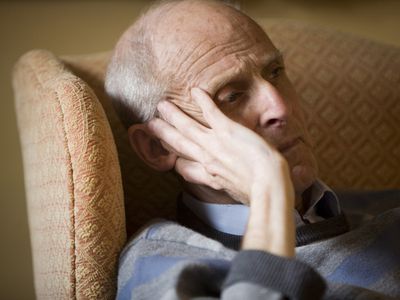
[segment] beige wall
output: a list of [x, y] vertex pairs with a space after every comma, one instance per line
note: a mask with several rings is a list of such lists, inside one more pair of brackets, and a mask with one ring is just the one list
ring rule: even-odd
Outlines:
[[[1, 197], [0, 204], [0, 235], [1, 239], [0, 256], [0, 299], [34, 299], [27, 219], [25, 208], [22, 164], [14, 112], [12, 91], [10, 79], [12, 66], [20, 55], [32, 48], [46, 48], [58, 54], [70, 54], [89, 53], [111, 49], [122, 30], [130, 24], [146, 1], [77, 1], [29, 1], [0, 2], [0, 46], [1, 51], [0, 62], [1, 98], [0, 110], [1, 150], [0, 157], [1, 161], [0, 184]], [[359, 34], [389, 43], [400, 45], [400, 37], [398, 30], [400, 23], [398, 16], [400, 9], [400, 1], [337, 0], [325, 1], [265, 0], [266, 4], [255, 1], [242, 1], [242, 8], [257, 17], [267, 16], [296, 18]]]

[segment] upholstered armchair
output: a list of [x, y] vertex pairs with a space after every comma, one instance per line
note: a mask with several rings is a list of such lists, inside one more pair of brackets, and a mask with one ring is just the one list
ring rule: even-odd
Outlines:
[[[110, 52], [78, 56], [57, 57], [47, 50], [32, 50], [20, 58], [15, 67], [13, 77], [16, 109], [22, 150], [36, 292], [38, 299], [110, 299], [115, 296], [118, 256], [127, 238], [152, 217], [174, 217], [174, 202], [179, 190], [179, 181], [171, 174], [158, 174], [148, 169], [130, 149], [124, 128], [119, 121], [104, 90], [103, 83]], [[315, 143], [315, 151], [320, 167], [320, 177], [334, 188], [379, 189], [400, 187], [400, 49], [350, 35], [295, 22], [282, 21], [274, 22], [261, 20], [274, 43], [284, 54], [289, 75], [301, 96], [310, 131]]]

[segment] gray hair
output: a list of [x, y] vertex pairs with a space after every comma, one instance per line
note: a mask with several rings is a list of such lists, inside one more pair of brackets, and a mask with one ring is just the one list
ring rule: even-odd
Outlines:
[[153, 117], [158, 103], [165, 93], [167, 87], [159, 71], [158, 61], [153, 52], [153, 44], [151, 40], [151, 36], [146, 32], [146, 23], [140, 22], [136, 24], [125, 33], [116, 46], [106, 73], [105, 84], [105, 88], [108, 95], [112, 98], [112, 102], [122, 122], [127, 128], [134, 123], [138, 123], [145, 122]]

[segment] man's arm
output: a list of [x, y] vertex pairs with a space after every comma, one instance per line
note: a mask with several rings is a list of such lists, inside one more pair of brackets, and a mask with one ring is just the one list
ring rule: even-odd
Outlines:
[[[162, 119], [154, 119], [149, 124], [149, 128], [167, 147], [178, 155], [176, 170], [189, 182], [206, 185], [215, 189], [222, 189], [232, 195], [241, 195], [235, 199], [250, 205], [250, 214], [246, 232], [243, 239], [242, 250], [235, 259], [226, 281], [226, 292], [232, 297], [232, 291], [239, 283], [243, 291], [243, 284], [247, 283], [248, 293], [264, 295], [268, 292], [275, 297], [301, 298], [303, 286], [309, 288], [314, 284], [315, 297], [322, 294], [323, 286], [321, 278], [310, 267], [290, 258], [294, 258], [295, 232], [293, 216], [294, 204], [294, 191], [287, 162], [278, 151], [249, 129], [227, 118], [217, 107], [205, 92], [195, 88], [192, 92], [192, 98], [200, 107], [208, 126], [204, 126], [190, 118], [172, 104], [167, 102], [161, 103], [158, 107]], [[260, 272], [252, 272], [262, 265]], [[297, 286], [293, 290], [289, 285]]]
[[278, 178], [282, 175], [283, 180], [278, 180], [274, 184], [275, 189], [268, 191], [265, 190], [265, 186], [261, 183], [254, 186], [252, 195], [250, 201], [250, 213], [246, 231], [242, 243], [242, 249], [247, 250], [249, 249], [265, 251], [277, 255], [287, 257], [294, 257], [295, 237], [295, 232], [293, 216], [294, 202], [294, 194], [287, 165], [285, 161], [280, 161], [281, 166], [277, 171], [282, 173]]
[[236, 195], [236, 200], [250, 205], [250, 214], [246, 232], [243, 243], [243, 249], [256, 249], [287, 257], [294, 257], [295, 233], [293, 216], [294, 204], [294, 191], [287, 162], [279, 152], [251, 130], [231, 120], [223, 114], [205, 92], [199, 89], [192, 89], [192, 98], [200, 107], [208, 127], [202, 125], [186, 115], [171, 103], [165, 102], [158, 106], [161, 116], [165, 120], [157, 119], [150, 122], [149, 126], [153, 133], [172, 151], [176, 151], [178, 158], [176, 162], [176, 169], [187, 181], [208, 186], [215, 189], [222, 189], [229, 194]]
[[[308, 265], [294, 258], [293, 189], [286, 163], [276, 151], [270, 147], [253, 132], [229, 120], [213, 105], [212, 100], [203, 95], [203, 100], [197, 99], [210, 124], [209, 128], [202, 128], [182, 112], [172, 105], [160, 109], [163, 119], [153, 122], [149, 125], [158, 137], [178, 153], [177, 170], [187, 180], [217, 188], [223, 188], [237, 195], [241, 195], [241, 201], [250, 205], [250, 216], [241, 251], [236, 253], [217, 242], [174, 223], [159, 223], [149, 227], [136, 239], [129, 243], [121, 256], [118, 280], [118, 299], [184, 299], [188, 298], [217, 299], [318, 299], [324, 296], [325, 283], [319, 274]], [[328, 296], [344, 299], [361, 295], [367, 299], [386, 299], [388, 297], [365, 289], [343, 284], [329, 291]], [[201, 136], [194, 140], [189, 140], [192, 132], [197, 132]], [[202, 153], [207, 147], [211, 148], [209, 153]]]

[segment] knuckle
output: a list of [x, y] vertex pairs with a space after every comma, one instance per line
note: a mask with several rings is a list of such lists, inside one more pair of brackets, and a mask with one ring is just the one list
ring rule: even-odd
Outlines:
[[210, 179], [210, 183], [209, 186], [213, 189], [218, 191], [222, 190], [222, 188], [221, 184], [217, 181], [215, 177], [213, 177]]
[[278, 153], [274, 155], [275, 161], [278, 167], [282, 170], [287, 170], [289, 169], [289, 165], [286, 159], [279, 153]]
[[154, 135], [158, 137], [165, 136], [166, 134], [166, 130], [162, 123], [162, 121], [158, 119], [152, 119], [147, 123], [147, 127], [150, 132]]
[[156, 129], [159, 123], [159, 119], [158, 118], [154, 118], [152, 119], [147, 122], [147, 126], [151, 129]]
[[186, 172], [182, 172], [180, 173], [182, 177], [185, 181], [190, 182], [192, 181], [192, 177], [185, 173]]
[[178, 173], [185, 181], [191, 182], [193, 179], [188, 169], [185, 165], [186, 164], [181, 163], [181, 159], [178, 159], [176, 164], [176, 168], [175, 168]]
[[203, 165], [205, 169], [209, 174], [213, 176], [217, 175], [217, 169], [216, 165], [217, 161], [214, 158], [208, 157], [204, 163]]
[[207, 108], [207, 113], [210, 115], [214, 115], [216, 114], [218, 110], [216, 106], [214, 105], [209, 105]]
[[179, 136], [177, 137], [175, 137], [175, 142], [177, 146], [182, 147], [185, 145], [185, 139], [183, 137]]
[[223, 190], [222, 189], [221, 185], [220, 185], [217, 183], [216, 182], [212, 188], [215, 190], [219, 191]]
[[175, 142], [175, 148], [178, 152], [182, 153], [185, 149], [185, 148], [187, 145], [186, 140], [182, 137], [176, 137]]
[[207, 168], [205, 167], [209, 164], [210, 158], [209, 156], [205, 151], [201, 151], [199, 158], [198, 158], [200, 163], [201, 163], [204, 168]]
[[210, 105], [205, 108], [204, 112], [203, 112], [207, 120], [208, 119], [215, 119], [216, 115], [217, 117], [218, 112], [218, 108], [216, 106], [212, 105]]
[[235, 132], [235, 128], [228, 122], [230, 121], [223, 120], [219, 120], [218, 129], [217, 133], [219, 137], [227, 138], [231, 137], [234, 133]]
[[184, 118], [180, 118], [178, 119], [177, 120], [177, 124], [182, 127], [180, 128], [186, 129], [192, 127], [192, 125], [190, 121], [188, 119]]

